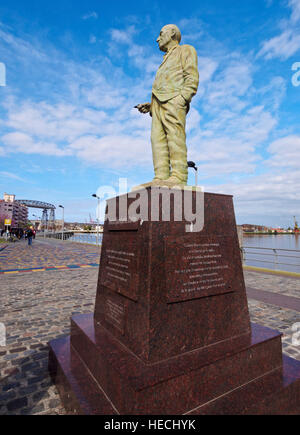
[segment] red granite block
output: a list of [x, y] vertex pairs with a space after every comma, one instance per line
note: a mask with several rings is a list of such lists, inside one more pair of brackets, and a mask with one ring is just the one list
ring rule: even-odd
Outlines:
[[[205, 225], [201, 232], [186, 233], [187, 221], [175, 222], [152, 221], [129, 223], [105, 222], [95, 310], [95, 319], [144, 361], [153, 362], [206, 346], [250, 331], [250, 323], [233, 207], [231, 196], [212, 194], [207, 194], [197, 197], [198, 193], [194, 192], [193, 202], [204, 200]], [[174, 216], [173, 202], [171, 201], [171, 216]], [[151, 207], [150, 189], [148, 189], [148, 199]]]
[[281, 341], [281, 334], [266, 328], [253, 325], [252, 334], [233, 338], [227, 341], [221, 342], [203, 349], [189, 352], [157, 363], [147, 364], [133, 354], [121, 343], [103, 328], [97, 326], [94, 321], [92, 315], [72, 316], [71, 341], [72, 347], [80, 352], [83, 361], [112, 402], [121, 414], [181, 414], [240, 386], [266, 374], [282, 370]]
[[50, 349], [49, 356], [49, 372], [53, 381], [58, 389], [62, 402], [68, 414], [87, 415], [112, 415], [117, 413], [101, 388], [95, 381], [75, 350], [71, 348], [69, 336], [50, 341], [49, 345]]
[[283, 360], [283, 366], [282, 370], [273, 371], [231, 392], [208, 403], [196, 408], [188, 413], [188, 415], [270, 415], [299, 415], [300, 411], [300, 363], [284, 355]]
[[[299, 393], [300, 363], [285, 357], [282, 367], [280, 347], [280, 334], [267, 328], [252, 324], [252, 335], [242, 342], [223, 343], [219, 349], [215, 348], [206, 358], [205, 353], [190, 352], [185, 355], [149, 365], [144, 363], [130, 352], [106, 331], [99, 335], [94, 328], [92, 314], [72, 317], [72, 346], [67, 338], [51, 341], [52, 366], [59, 365], [59, 374], [52, 375], [58, 384], [60, 393], [70, 413], [103, 414], [191, 414], [292, 414], [299, 410]], [[78, 345], [81, 356], [76, 351]]]
[[[233, 206], [232, 197], [227, 195], [192, 193], [192, 203], [194, 211], [203, 199], [204, 226], [199, 232], [185, 219], [176, 222], [178, 210], [174, 205], [175, 194], [183, 199], [184, 191], [177, 189], [170, 201], [170, 221], [164, 221], [165, 213], [162, 197], [158, 203], [159, 219], [150, 221], [144, 218], [134, 222], [128, 218], [135, 203], [132, 195], [124, 195], [115, 199], [117, 221], [109, 220], [105, 222], [95, 308], [94, 314], [75, 316], [71, 318], [71, 338], [51, 341], [49, 367], [68, 412], [87, 414], [236, 414], [294, 413], [300, 406], [299, 387], [300, 363], [286, 358], [282, 361], [281, 334], [250, 322]], [[140, 202], [139, 209], [151, 211], [153, 206], [151, 190], [147, 188], [146, 205]], [[125, 212], [119, 207], [126, 202]], [[180, 209], [184, 216], [184, 200]]]

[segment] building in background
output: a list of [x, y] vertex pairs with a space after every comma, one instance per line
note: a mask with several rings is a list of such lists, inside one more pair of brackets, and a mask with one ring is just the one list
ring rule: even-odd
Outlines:
[[244, 232], [252, 233], [259, 232], [268, 232], [269, 230], [270, 229], [266, 226], [260, 225], [247, 224], [243, 224], [242, 227]]
[[28, 218], [28, 209], [26, 206], [15, 201], [15, 195], [5, 193], [3, 199], [4, 200], [0, 200], [0, 225], [3, 226], [4, 219], [11, 219], [12, 223], [11, 227], [14, 228], [22, 227], [27, 224]]

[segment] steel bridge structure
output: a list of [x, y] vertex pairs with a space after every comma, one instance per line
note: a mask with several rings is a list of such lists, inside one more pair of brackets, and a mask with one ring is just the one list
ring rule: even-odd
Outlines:
[[28, 207], [29, 208], [33, 208], [42, 209], [43, 211], [41, 222], [41, 228], [44, 229], [54, 229], [55, 227], [55, 211], [56, 207], [54, 205], [47, 203], [39, 201], [33, 200], [16, 200], [17, 203], [22, 204]]

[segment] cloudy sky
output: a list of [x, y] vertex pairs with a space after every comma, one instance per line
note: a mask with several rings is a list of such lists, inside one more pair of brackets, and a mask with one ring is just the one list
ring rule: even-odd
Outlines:
[[[162, 25], [176, 23], [182, 31], [184, 44], [191, 44], [198, 50], [200, 85], [187, 120], [188, 159], [197, 162], [199, 169], [199, 184], [205, 187], [205, 191], [233, 194], [238, 223], [252, 223], [279, 226], [293, 225], [293, 214], [300, 218], [300, 85], [300, 0], [200, 0], [181, 1], [117, 0], [110, 2], [100, 0], [72, 1], [13, 0], [9, 2], [0, 1], [0, 61], [6, 67], [6, 79], [4, 84], [3, 65], [0, 72], [0, 96], [0, 193], [14, 193], [20, 199], [33, 199], [64, 205], [66, 220], [84, 221], [96, 216], [96, 204], [91, 195], [104, 185], [117, 189], [119, 178], [128, 178], [128, 187], [151, 180], [153, 175], [150, 139], [151, 118], [138, 113], [132, 106], [150, 100], [152, 82], [163, 57], [155, 41]], [[189, 182], [193, 184], [194, 176], [191, 172]]]

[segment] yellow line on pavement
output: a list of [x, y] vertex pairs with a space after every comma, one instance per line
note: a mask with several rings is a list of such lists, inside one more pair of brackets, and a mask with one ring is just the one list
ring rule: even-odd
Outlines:
[[242, 267], [246, 270], [259, 272], [268, 273], [276, 275], [278, 275], [290, 277], [295, 277], [300, 278], [300, 273], [277, 270], [274, 270], [265, 268], [261, 268], [253, 266], [249, 266], [245, 265]]

